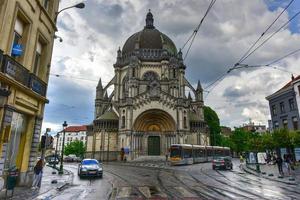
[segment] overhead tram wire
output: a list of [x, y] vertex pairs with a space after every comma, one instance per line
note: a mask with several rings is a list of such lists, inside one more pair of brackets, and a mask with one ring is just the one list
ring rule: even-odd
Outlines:
[[[252, 51], [251, 51], [252, 49], [266, 33], [274, 24], [279, 18], [287, 9], [291, 4], [294, 0], [291, 0], [290, 2], [285, 8], [276, 18], [267, 28], [255, 42], [240, 59], [233, 67], [229, 68], [229, 70], [228, 71], [213, 82], [207, 87], [206, 88], [213, 86], [210, 90], [205, 98], [206, 98], [213, 89], [227, 76], [230, 72], [238, 67], [238, 68], [242, 68], [237, 66], [241, 65], [240, 63], [242, 62], [255, 52], [255, 51], [263, 45], [277, 33], [281, 30], [288, 24], [297, 16], [300, 14], [300, 11], [297, 13], [285, 23], [276, 31], [270, 36], [265, 40], [257, 47]], [[249, 67], [251, 66], [246, 65], [242, 67]], [[277, 69], [279, 70], [281, 69], [275, 68], [273, 69]], [[260, 67], [258, 66], [252, 66], [255, 67]]]
[[300, 11], [298, 11], [295, 15], [286, 22], [278, 29], [273, 33], [258, 46], [253, 50], [245, 57], [242, 59], [240, 63], [236, 63], [239, 64], [245, 60], [256, 51], [268, 41], [276, 34], [280, 31], [294, 19], [300, 14]]
[[196, 36], [207, 15], [213, 6], [215, 4], [216, 0], [211, 0], [211, 2], [204, 15], [197, 27], [193, 32], [192, 34], [184, 45], [183, 44], [182, 51], [189, 42], [191, 40], [190, 44], [186, 53], [183, 60], [185, 60], [186, 59], [189, 52]]
[[239, 60], [237, 63], [241, 63], [248, 54], [252, 49], [259, 41], [267, 32], [275, 23], [287, 9], [293, 2], [295, 0], [291, 0], [290, 2], [284, 9], [267, 28], [260, 36], [252, 45]]

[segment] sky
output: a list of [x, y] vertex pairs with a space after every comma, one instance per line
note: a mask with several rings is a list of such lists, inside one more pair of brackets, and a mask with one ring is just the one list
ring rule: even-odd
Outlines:
[[[73, 8], [60, 13], [57, 22], [58, 31], [56, 34], [62, 38], [62, 42], [56, 39], [54, 45], [47, 96], [50, 102], [46, 105], [42, 129], [51, 128], [53, 133], [61, 130], [64, 120], [70, 125], [82, 125], [92, 123], [94, 116], [94, 105], [96, 86], [100, 77], [104, 85], [114, 77], [114, 65], [118, 48], [122, 48], [127, 38], [136, 32], [142, 30], [145, 24], [145, 16], [150, 8], [154, 18], [154, 26], [172, 39], [178, 49], [182, 47], [199, 23], [211, 0], [131, 0], [86, 0], [84, 9]], [[207, 16], [196, 36], [192, 47], [185, 61], [186, 69], [186, 77], [195, 87], [199, 79], [204, 89], [231, 68], [275, 19], [291, 0], [217, 0], [215, 4]], [[270, 67], [235, 70], [225, 76], [225, 78], [212, 88], [208, 88], [204, 95], [204, 104], [215, 110], [219, 116], [221, 125], [237, 128], [251, 119], [255, 123], [267, 125], [270, 114], [268, 103], [265, 97], [277, 91], [291, 79], [291, 74], [300, 75], [300, 52], [284, 59]], [[298, 16], [286, 27], [275, 35], [265, 44], [243, 62], [250, 65], [266, 64], [300, 48], [300, 16]], [[265, 35], [263, 39], [268, 37], [300, 10], [300, 1], [295, 0], [270, 29]], [[82, 2], [77, 0], [60, 0], [60, 9]], [[187, 47], [182, 52], [185, 54]]]

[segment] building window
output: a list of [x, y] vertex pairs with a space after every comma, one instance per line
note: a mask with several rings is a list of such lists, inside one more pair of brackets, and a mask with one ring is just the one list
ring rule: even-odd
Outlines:
[[43, 7], [46, 8], [44, 9], [48, 11], [49, 7], [50, 0], [44, 0], [43, 3]]
[[298, 121], [297, 117], [292, 117], [292, 121], [294, 130], [298, 130]]
[[17, 57], [13, 55], [12, 54], [12, 50], [14, 46], [14, 45], [19, 44], [21, 44], [22, 37], [24, 30], [24, 23], [18, 18], [17, 17], [15, 24], [14, 30], [12, 43], [11, 50], [11, 56], [15, 58]]
[[135, 77], [135, 68], [132, 68], [132, 77]]
[[281, 113], [285, 113], [285, 111], [284, 102], [281, 102], [280, 105], [280, 109]]
[[120, 127], [124, 128], [125, 126], [125, 116], [122, 116], [122, 124], [121, 122], [122, 126]]
[[173, 78], [176, 78], [176, 71], [177, 70], [173, 69]]
[[279, 128], [279, 124], [276, 120], [274, 123], [274, 129], [275, 129]]
[[183, 124], [184, 124], [184, 128], [187, 128], [187, 121], [186, 117], [184, 117]]
[[272, 112], [273, 116], [276, 116], [277, 114], [276, 106], [275, 105], [271, 105], [273, 106], [270, 108], [272, 108]]
[[289, 99], [290, 110], [295, 110], [295, 106], [294, 99]]
[[287, 119], [283, 119], [282, 121], [283, 125], [283, 128], [288, 128], [288, 123]]
[[38, 41], [37, 43], [35, 55], [34, 66], [33, 73], [37, 75], [38, 75], [39, 71], [41, 58], [42, 50], [42, 46], [41, 42]]

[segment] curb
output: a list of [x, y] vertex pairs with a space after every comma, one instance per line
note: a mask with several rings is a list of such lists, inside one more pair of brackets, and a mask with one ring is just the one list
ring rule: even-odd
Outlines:
[[269, 176], [264, 176], [256, 172], [252, 169], [244, 165], [242, 167], [243, 171], [245, 171], [247, 173], [263, 178], [273, 181], [284, 183], [290, 185], [299, 185], [295, 182], [287, 181], [279, 180], [272, 178], [267, 177]]

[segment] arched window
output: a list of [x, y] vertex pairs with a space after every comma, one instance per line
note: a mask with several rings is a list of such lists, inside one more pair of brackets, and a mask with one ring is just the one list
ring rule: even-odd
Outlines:
[[128, 76], [126, 75], [123, 79], [122, 84], [123, 90], [122, 88], [123, 92], [122, 90], [123, 94], [123, 98], [127, 97], [128, 95], [128, 89], [129, 91], [128, 82]]
[[177, 70], [173, 69], [173, 78], [176, 78], [176, 71]]
[[121, 125], [122, 123], [122, 128], [125, 128], [125, 116], [122, 116], [122, 122]]
[[135, 77], [135, 68], [132, 68], [132, 77]]

